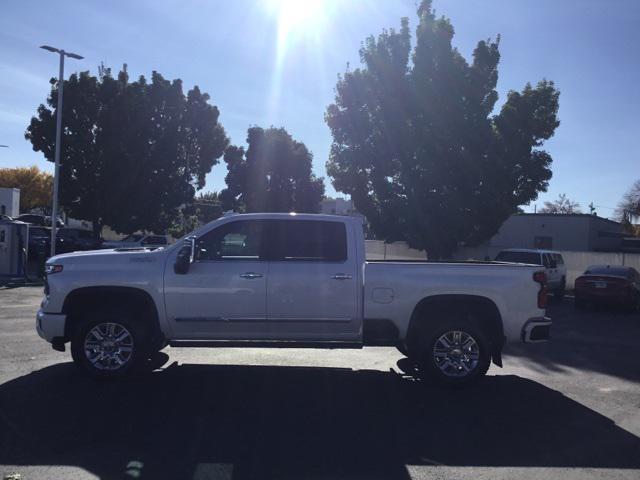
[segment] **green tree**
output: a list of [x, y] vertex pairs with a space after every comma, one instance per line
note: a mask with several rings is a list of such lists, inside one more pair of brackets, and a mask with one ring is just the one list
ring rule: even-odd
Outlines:
[[629, 221], [635, 217], [640, 217], [640, 180], [636, 180], [630, 188], [626, 191], [618, 205], [616, 213], [618, 217], [621, 221]]
[[316, 178], [312, 171], [312, 155], [303, 143], [295, 141], [285, 129], [252, 127], [248, 131], [247, 143], [249, 148], [245, 151], [244, 147], [228, 146], [223, 159], [227, 164], [228, 172], [226, 179], [227, 188], [220, 193], [220, 198], [225, 209], [233, 209], [249, 212], [304, 212], [311, 213], [319, 211], [320, 202], [324, 193], [323, 178]]
[[222, 216], [223, 211], [219, 197], [217, 192], [200, 192], [192, 201], [180, 208], [178, 214], [174, 220], [172, 225], [169, 229], [169, 233], [174, 237], [181, 237], [201, 226], [214, 220]]
[[[97, 233], [105, 223], [119, 232], [129, 233], [140, 229], [161, 232], [170, 226], [180, 207], [192, 199], [196, 190], [204, 187], [206, 175], [222, 155], [228, 143], [227, 135], [218, 121], [219, 110], [209, 103], [210, 96], [195, 87], [184, 95], [181, 80], [168, 81], [154, 71], [149, 82], [143, 75], [131, 83], [125, 66], [114, 79], [109, 69], [101, 67], [97, 77], [85, 72], [74, 74], [64, 83], [63, 132], [62, 140], [60, 198], [62, 207], [73, 217], [92, 221]], [[27, 129], [26, 138], [31, 141], [34, 150], [43, 152], [48, 161], [54, 161], [56, 106], [57, 98], [56, 79], [51, 79], [52, 89], [45, 106], [41, 104]]]
[[0, 169], [0, 188], [20, 188], [20, 211], [27, 212], [35, 208], [42, 208], [46, 210], [50, 207], [52, 200], [52, 193], [53, 177], [49, 173], [41, 171], [37, 166], [30, 167], [6, 168]]
[[544, 207], [539, 210], [539, 213], [564, 214], [582, 213], [579, 204], [567, 198], [566, 194], [560, 194], [556, 200], [552, 201], [548, 201], [544, 202]]
[[418, 9], [419, 20], [413, 52], [408, 19], [402, 19], [399, 32], [392, 29], [366, 39], [360, 51], [362, 66], [341, 76], [337, 82], [335, 102], [327, 108], [326, 120], [334, 137], [327, 169], [336, 190], [350, 194], [358, 211], [366, 216], [374, 233], [387, 241], [406, 240], [413, 247], [427, 250], [431, 257], [447, 257], [460, 245], [475, 245], [492, 236], [507, 217], [546, 189], [551, 175], [549, 154], [540, 148], [544, 141], [552, 136], [557, 126], [558, 93], [552, 82], [544, 80], [533, 87], [528, 83], [521, 92], [510, 91], [499, 113], [493, 113], [498, 96], [495, 89], [498, 76], [499, 40], [478, 42], [470, 65], [451, 44], [455, 30], [447, 18], [436, 18], [429, 0], [423, 0]]
[[623, 196], [616, 211], [616, 215], [621, 223], [623, 224], [626, 231], [635, 235], [640, 235], [640, 225], [637, 224], [640, 218], [640, 180], [636, 180]]

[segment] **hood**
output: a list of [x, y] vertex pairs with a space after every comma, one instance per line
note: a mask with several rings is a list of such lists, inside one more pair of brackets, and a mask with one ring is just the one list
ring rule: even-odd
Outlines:
[[152, 249], [140, 248], [132, 248], [106, 249], [83, 251], [74, 252], [57, 255], [47, 260], [47, 264], [65, 264], [96, 260], [101, 261], [117, 261], [120, 259], [125, 259], [130, 260], [134, 258], [141, 258], [156, 256], [166, 251], [162, 248]]

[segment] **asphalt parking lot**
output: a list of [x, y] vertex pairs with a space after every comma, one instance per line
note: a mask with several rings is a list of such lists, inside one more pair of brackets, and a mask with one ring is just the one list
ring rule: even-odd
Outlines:
[[15, 471], [22, 479], [157, 478], [186, 479], [366, 479], [487, 478], [640, 479], [640, 315], [575, 311], [569, 299], [550, 306], [549, 313], [554, 319], [553, 340], [546, 344], [514, 346], [505, 352], [503, 369], [492, 366], [485, 381], [465, 390], [447, 390], [424, 386], [403, 371], [408, 369], [400, 354], [390, 348], [368, 348], [363, 350], [167, 349], [156, 359], [156, 371], [119, 382], [99, 382], [83, 377], [70, 362], [69, 353], [54, 352], [34, 331], [34, 316], [41, 297], [41, 287], [0, 289], [0, 478]]

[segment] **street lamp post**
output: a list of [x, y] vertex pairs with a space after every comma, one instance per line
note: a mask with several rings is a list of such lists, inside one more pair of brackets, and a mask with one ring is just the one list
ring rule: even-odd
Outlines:
[[59, 54], [59, 66], [58, 89], [56, 127], [55, 158], [55, 163], [52, 207], [51, 224], [52, 228], [51, 235], [51, 244], [50, 255], [54, 257], [55, 253], [57, 229], [58, 206], [59, 173], [60, 163], [62, 120], [63, 90], [64, 74], [64, 56], [76, 59], [83, 59], [82, 56], [49, 46], [44, 45], [39, 47], [50, 52]]

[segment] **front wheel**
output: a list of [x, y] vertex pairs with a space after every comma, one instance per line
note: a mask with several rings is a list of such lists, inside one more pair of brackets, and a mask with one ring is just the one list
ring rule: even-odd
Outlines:
[[146, 343], [138, 325], [130, 320], [129, 316], [125, 313], [106, 312], [104, 313], [97, 313], [81, 323], [75, 331], [71, 341], [71, 351], [74, 362], [80, 367], [94, 377], [105, 378], [114, 378], [121, 377], [127, 374], [145, 357]]
[[419, 370], [424, 377], [446, 385], [463, 385], [471, 383], [484, 376], [488, 370], [490, 363], [490, 355], [488, 343], [484, 335], [473, 324], [466, 322], [454, 322], [435, 330], [427, 336], [426, 343], [419, 366]]

